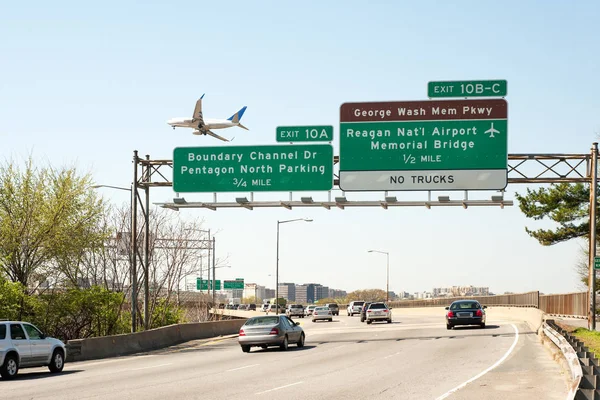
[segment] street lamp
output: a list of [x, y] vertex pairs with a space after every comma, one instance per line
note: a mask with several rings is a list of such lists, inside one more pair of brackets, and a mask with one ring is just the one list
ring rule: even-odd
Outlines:
[[[136, 242], [137, 226], [135, 222], [134, 214], [135, 194], [132, 188], [127, 188], [110, 185], [93, 185], [90, 187], [94, 189], [103, 188], [109, 188], [131, 192], [130, 205], [130, 212], [132, 217], [131, 224], [130, 260], [131, 286], [131, 332], [134, 333], [137, 331], [137, 295], [138, 297], [137, 282], [136, 255], [134, 251], [134, 242]], [[145, 287], [144, 320], [147, 326], [148, 310], [148, 289], [147, 278], [148, 274], [146, 272], [145, 277]]]
[[280, 224], [301, 221], [307, 222], [311, 222], [314, 220], [307, 218], [296, 218], [298, 219], [285, 220], [281, 221], [277, 220], [277, 243], [276, 276], [276, 295], [275, 299], [276, 309], [276, 315], [278, 315], [279, 308], [278, 299], [278, 295], [279, 273], [279, 235], [280, 227], [279, 229]]
[[389, 303], [389, 252], [380, 251], [376, 250], [370, 250], [367, 252], [371, 253], [375, 253], [386, 254], [387, 260], [387, 271], [386, 290], [386, 304]]
[[102, 187], [110, 188], [127, 191], [131, 192], [131, 188], [127, 188], [115, 186], [109, 185], [94, 185], [90, 187], [95, 189], [100, 188], [104, 188]]

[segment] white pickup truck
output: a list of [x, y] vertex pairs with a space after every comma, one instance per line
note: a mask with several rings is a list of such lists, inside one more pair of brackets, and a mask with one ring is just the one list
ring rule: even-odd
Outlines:
[[364, 305], [365, 301], [354, 301], [350, 302], [347, 308], [347, 314], [348, 316], [352, 316], [355, 314], [360, 314]]

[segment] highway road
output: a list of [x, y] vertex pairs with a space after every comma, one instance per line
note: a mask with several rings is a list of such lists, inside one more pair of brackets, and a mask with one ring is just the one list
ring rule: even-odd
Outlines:
[[489, 318], [487, 328], [457, 328], [447, 331], [442, 316], [426, 315], [401, 315], [397, 312], [393, 324], [377, 323], [370, 325], [360, 322], [358, 316], [337, 315], [332, 322], [310, 322], [308, 318], [298, 319], [306, 333], [306, 347], [299, 349], [292, 345], [288, 351], [254, 348], [247, 354], [242, 352], [235, 337], [195, 341], [165, 349], [133, 356], [66, 364], [63, 374], [53, 375], [46, 369], [23, 369], [15, 381], [0, 381], [0, 398], [23, 399], [247, 399], [423, 399], [430, 400], [503, 399], [564, 399], [568, 391], [566, 374], [526, 324]]

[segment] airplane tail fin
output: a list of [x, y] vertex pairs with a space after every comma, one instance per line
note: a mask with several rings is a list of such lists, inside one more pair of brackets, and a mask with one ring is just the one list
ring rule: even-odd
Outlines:
[[245, 106], [229, 118], [227, 119], [235, 123], [239, 123], [247, 107], [248, 106]]

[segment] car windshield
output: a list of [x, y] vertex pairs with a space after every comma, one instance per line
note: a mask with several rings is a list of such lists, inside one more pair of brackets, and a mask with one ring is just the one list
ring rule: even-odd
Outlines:
[[301, 305], [292, 305], [290, 308], [302, 309], [304, 307]]
[[375, 303], [370, 305], [369, 309], [383, 309], [388, 308], [382, 303]]
[[478, 309], [480, 308], [480, 304], [476, 302], [456, 302], [458, 303], [453, 303], [450, 308], [451, 310], [470, 309]]
[[278, 323], [279, 321], [279, 317], [275, 316], [266, 316], [262, 317], [257, 317], [249, 319], [245, 324], [245, 326], [254, 326], [269, 325], [273, 325]]
[[361, 306], [365, 303], [363, 302], [354, 302], [353, 305], [356, 306]]

